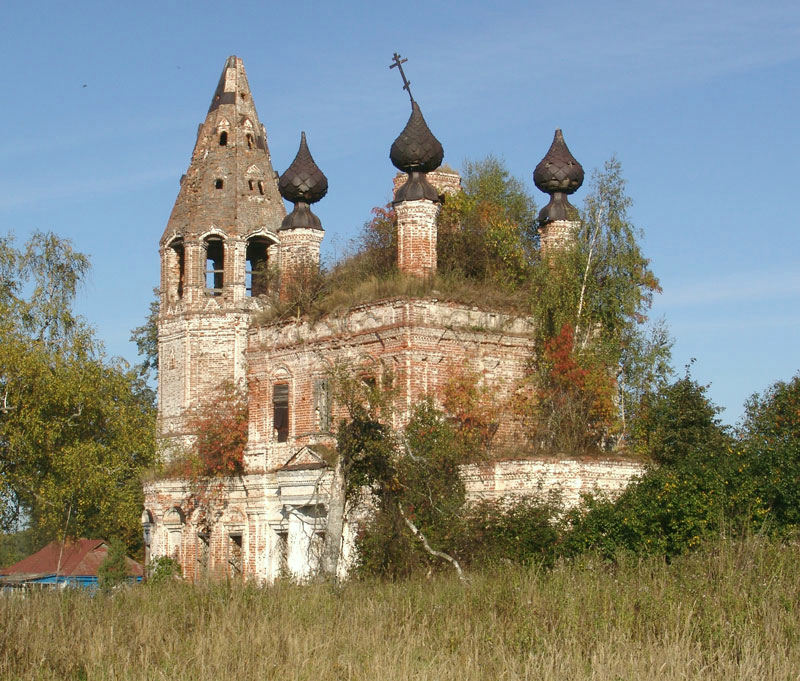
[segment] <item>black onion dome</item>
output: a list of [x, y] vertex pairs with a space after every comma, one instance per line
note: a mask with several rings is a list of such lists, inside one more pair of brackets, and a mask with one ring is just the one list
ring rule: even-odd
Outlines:
[[539, 222], [544, 223], [555, 220], [565, 220], [574, 219], [575, 209], [567, 200], [566, 195], [572, 194], [582, 185], [584, 178], [584, 170], [578, 161], [573, 157], [566, 144], [561, 130], [557, 129], [552, 143], [547, 153], [534, 170], [533, 177], [535, 185], [542, 191], [551, 195], [550, 202], [539, 212]]
[[567, 194], [572, 194], [582, 185], [584, 177], [584, 170], [578, 161], [573, 157], [566, 144], [561, 130], [557, 129], [552, 143], [548, 152], [536, 167], [534, 171], [533, 178], [536, 186], [542, 191], [549, 194], [560, 192]]
[[430, 130], [422, 114], [418, 104], [414, 101], [412, 105], [412, 112], [404, 129], [393, 143], [390, 150], [390, 158], [394, 166], [405, 173], [418, 172], [429, 172], [438, 168], [443, 159], [444, 153], [442, 145]]
[[315, 203], [324, 197], [328, 189], [328, 180], [316, 164], [311, 155], [307, 145], [305, 133], [302, 131], [300, 146], [295, 159], [281, 176], [278, 185], [279, 193], [287, 200], [294, 203], [300, 202]]

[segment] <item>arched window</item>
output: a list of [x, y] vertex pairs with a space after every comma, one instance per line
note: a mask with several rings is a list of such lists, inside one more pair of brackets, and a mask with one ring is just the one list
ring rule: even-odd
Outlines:
[[246, 138], [248, 149], [252, 149], [253, 147], [253, 138], [252, 134], [248, 133], [247, 132]]
[[221, 237], [209, 237], [206, 241], [206, 256], [205, 283], [206, 291], [212, 295], [217, 296], [222, 294], [224, 282], [224, 246]]
[[248, 179], [248, 184], [250, 191], [253, 191], [254, 187], [254, 183], [252, 179]]
[[256, 297], [261, 295], [265, 295], [268, 291], [268, 248], [270, 243], [265, 237], [254, 237], [247, 242], [246, 257], [246, 289], [249, 296]]
[[264, 193], [264, 184], [262, 180], [259, 180], [258, 183], [258, 188], [261, 195], [265, 194]]
[[222, 146], [227, 146], [228, 138], [228, 132], [226, 131], [221, 131], [219, 137], [219, 145]]
[[166, 254], [166, 275], [168, 290], [168, 296], [172, 299], [180, 299], [183, 297], [185, 270], [185, 253], [183, 239], [175, 239], [170, 245]]
[[277, 443], [288, 442], [289, 428], [289, 385], [286, 383], [278, 383], [273, 386], [273, 427], [275, 432]]

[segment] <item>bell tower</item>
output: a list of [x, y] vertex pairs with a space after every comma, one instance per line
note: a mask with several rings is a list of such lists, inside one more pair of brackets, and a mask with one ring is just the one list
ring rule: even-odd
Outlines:
[[158, 334], [159, 356], [159, 402], [158, 433], [168, 457], [170, 447], [188, 445], [187, 418], [191, 406], [204, 404], [226, 380], [237, 384], [243, 380], [247, 330], [251, 314], [262, 306], [259, 297], [268, 292], [268, 268], [277, 264], [279, 238], [277, 233], [286, 213], [270, 158], [265, 129], [257, 116], [242, 60], [232, 55], [227, 59], [204, 122], [200, 124], [189, 168], [181, 179], [179, 192], [160, 244], [161, 272]]

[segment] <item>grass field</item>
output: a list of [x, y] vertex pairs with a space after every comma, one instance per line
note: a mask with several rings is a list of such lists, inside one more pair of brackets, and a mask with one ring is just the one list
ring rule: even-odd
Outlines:
[[281, 584], [267, 588], [221, 584], [194, 587], [180, 583], [130, 589], [94, 597], [78, 592], [34, 594], [28, 597], [0, 597], [0, 679], [184, 679], [188, 681], [264, 679], [296, 680], [525, 679], [601, 680], [694, 679], [799, 679], [800, 671], [800, 548], [753, 539], [718, 542], [669, 564], [657, 559], [622, 559], [613, 565], [591, 557], [544, 572], [504, 566], [491, 573], [472, 574], [465, 586], [449, 575], [396, 583], [350, 583], [338, 589], [322, 584], [300, 586]]

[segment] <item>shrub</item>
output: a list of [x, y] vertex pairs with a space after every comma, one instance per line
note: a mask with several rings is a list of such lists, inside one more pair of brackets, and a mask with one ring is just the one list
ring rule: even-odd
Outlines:
[[182, 574], [180, 563], [175, 559], [168, 556], [159, 556], [154, 559], [146, 566], [146, 570], [148, 577], [148, 584], [160, 584], [180, 578]]

